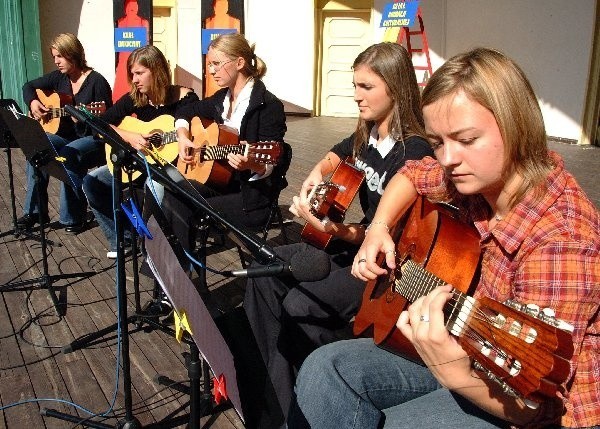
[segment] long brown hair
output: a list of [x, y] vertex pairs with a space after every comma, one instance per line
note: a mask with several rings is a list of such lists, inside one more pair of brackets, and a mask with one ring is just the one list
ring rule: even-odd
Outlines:
[[83, 46], [77, 37], [71, 33], [61, 33], [54, 38], [50, 43], [50, 47], [55, 49], [66, 59], [79, 69], [83, 71], [89, 70], [85, 57], [85, 52]]
[[[390, 136], [397, 141], [404, 141], [404, 139], [414, 135], [425, 136], [422, 112], [420, 106], [420, 94], [412, 61], [405, 48], [396, 43], [384, 42], [370, 46], [356, 57], [352, 67], [354, 69], [360, 66], [367, 66], [374, 73], [381, 77], [387, 86], [387, 93], [393, 100], [394, 106], [389, 127]], [[361, 152], [368, 142], [371, 129], [375, 123], [359, 118], [356, 130], [353, 151], [354, 158]]]
[[245, 65], [241, 72], [244, 76], [251, 77], [255, 79], [261, 79], [266, 73], [267, 67], [263, 60], [254, 53], [255, 47], [254, 43], [251, 46], [244, 36], [238, 33], [230, 33], [220, 35], [211, 42], [210, 48], [217, 50], [226, 55], [229, 59], [233, 59], [241, 57], [245, 60]]
[[147, 45], [133, 51], [129, 57], [127, 63], [127, 75], [130, 86], [130, 95], [133, 100], [136, 107], [146, 106], [149, 102], [148, 94], [142, 94], [132, 82], [133, 76], [131, 70], [134, 64], [138, 64], [151, 70], [152, 74], [152, 84], [149, 92], [153, 103], [157, 105], [165, 104], [171, 83], [171, 72], [167, 60], [161, 51], [153, 45]]
[[494, 116], [503, 140], [506, 155], [503, 174], [505, 179], [515, 172], [523, 176], [523, 182], [511, 199], [510, 204], [514, 205], [531, 189], [541, 183], [552, 167], [552, 163], [548, 153], [545, 129], [542, 114], [537, 99], [529, 81], [518, 65], [499, 51], [487, 48], [477, 48], [467, 52], [454, 56], [439, 68], [431, 77], [422, 95], [422, 106], [428, 105], [442, 98], [456, 94], [462, 91], [471, 99], [489, 110]]

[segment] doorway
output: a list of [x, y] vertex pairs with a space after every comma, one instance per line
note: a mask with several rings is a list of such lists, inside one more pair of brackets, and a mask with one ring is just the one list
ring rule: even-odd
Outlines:
[[353, 10], [319, 10], [320, 48], [318, 61], [317, 92], [316, 114], [324, 116], [345, 117], [357, 117], [358, 111], [354, 99], [353, 76], [352, 65], [356, 56], [370, 45], [371, 38], [370, 25], [371, 9], [357, 9]]

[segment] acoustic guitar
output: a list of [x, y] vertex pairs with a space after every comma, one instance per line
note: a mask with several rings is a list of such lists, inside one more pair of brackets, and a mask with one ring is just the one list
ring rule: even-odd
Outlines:
[[[311, 213], [319, 219], [322, 220], [326, 218], [334, 222], [343, 222], [347, 210], [354, 199], [365, 177], [364, 172], [356, 168], [349, 157], [339, 163], [334, 171], [328, 181], [324, 181], [312, 189], [308, 196]], [[302, 240], [320, 249], [325, 249], [331, 240], [332, 235], [320, 231], [307, 222], [303, 228], [301, 235]]]
[[[525, 305], [511, 300], [501, 303], [486, 297], [475, 299], [468, 294], [478, 281], [480, 251], [478, 234], [475, 230], [455, 219], [454, 214], [443, 206], [431, 203], [420, 196], [413, 206], [396, 247], [396, 270], [367, 283], [361, 306], [354, 323], [354, 334], [359, 335], [371, 333], [377, 345], [418, 362], [422, 361], [413, 346], [396, 327], [398, 316], [411, 302], [427, 294], [439, 285], [450, 284], [454, 286], [453, 296], [444, 308], [447, 331], [458, 338], [458, 342], [475, 362], [474, 366], [485, 373], [489, 378], [502, 385], [503, 390], [537, 404], [549, 397], [554, 397], [560, 385], [569, 376], [569, 360], [573, 355], [572, 326], [553, 317], [552, 310], [540, 310], [536, 305]], [[383, 263], [385, 255], [380, 255], [378, 262]]]
[[[36, 89], [36, 93], [39, 100], [50, 110], [38, 121], [46, 132], [54, 134], [58, 131], [61, 117], [69, 116], [69, 113], [65, 111], [64, 106], [67, 105], [73, 105], [73, 98], [69, 95], [46, 90]], [[92, 114], [98, 116], [106, 111], [106, 103], [103, 101], [86, 104], [81, 104], [77, 107], [82, 107]]]
[[[169, 115], [162, 115], [150, 121], [146, 122], [130, 116], [125, 117], [118, 126], [118, 128], [128, 131], [152, 135], [147, 140], [149, 146], [147, 150], [146, 159], [149, 163], [154, 164], [158, 161], [161, 163], [172, 162], [177, 158], [178, 154], [177, 134], [174, 125], [174, 117]], [[110, 172], [114, 174], [111, 156], [112, 147], [107, 143], [105, 149], [107, 164]], [[131, 180], [137, 179], [142, 173], [138, 170], [131, 172]], [[123, 183], [127, 183], [130, 175], [123, 171], [122, 177]]]
[[190, 153], [194, 155], [194, 160], [188, 164], [179, 159], [177, 165], [178, 170], [189, 180], [193, 180], [212, 187], [221, 188], [225, 187], [229, 182], [233, 173], [233, 169], [226, 161], [228, 153], [240, 154], [259, 163], [276, 165], [282, 154], [282, 148], [280, 143], [272, 141], [240, 144], [238, 135], [236, 131], [228, 127], [206, 119], [196, 117], [191, 120], [190, 128], [191, 140], [201, 146]]

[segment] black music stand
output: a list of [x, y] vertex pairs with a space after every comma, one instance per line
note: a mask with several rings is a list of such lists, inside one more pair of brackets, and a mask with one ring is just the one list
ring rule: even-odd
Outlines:
[[[125, 259], [122, 214], [120, 203], [122, 182], [120, 173], [113, 176], [113, 202], [115, 210], [117, 241], [117, 296], [119, 296], [117, 318], [122, 330], [122, 345], [121, 349], [123, 376], [125, 411], [125, 419], [119, 422], [118, 428], [135, 429], [142, 427], [133, 415], [132, 408], [128, 328], [127, 324], [133, 321], [145, 320], [144, 315], [127, 316], [127, 300], [125, 284]], [[219, 213], [212, 210], [190, 183], [186, 181], [176, 168], [169, 164], [162, 166], [147, 164], [152, 174], [152, 178], [203, 212], [213, 220], [230, 229], [245, 244], [259, 263], [267, 264], [280, 259], [264, 241], [232, 224]], [[75, 108], [67, 105], [64, 110], [102, 136], [112, 147], [111, 157], [114, 170], [118, 172], [124, 167], [128, 170], [145, 171], [146, 164], [143, 158], [129, 145], [104, 121]], [[193, 368], [188, 367], [191, 380], [194, 384], [190, 386], [190, 393], [199, 394], [199, 370], [200, 356], [195, 343], [190, 340]], [[77, 422], [85, 426], [101, 428], [112, 427], [105, 424], [87, 420], [82, 422], [81, 418], [49, 409], [42, 409], [41, 414], [72, 422]], [[191, 417], [196, 419], [191, 424], [196, 425], [199, 420], [199, 408], [191, 409]], [[107, 331], [103, 329], [86, 337], [85, 341], [92, 338], [98, 338]], [[82, 347], [82, 342], [77, 340], [71, 344]], [[208, 368], [202, 364], [204, 373], [207, 374]], [[200, 396], [195, 396], [192, 402], [196, 403]], [[207, 379], [204, 388], [209, 388]], [[72, 351], [74, 347], [69, 347], [67, 351]]]
[[[57, 160], [58, 155], [40, 124], [36, 121], [15, 110], [0, 109], [0, 115], [16, 141], [33, 167], [35, 179], [38, 185], [42, 172], [49, 174], [68, 184], [72, 185], [71, 180], [63, 165]], [[54, 282], [61, 279], [67, 279], [79, 277], [89, 277], [96, 274], [94, 271], [78, 273], [53, 275], [49, 275], [47, 248], [47, 242], [45, 234], [45, 218], [48, 214], [44, 212], [45, 203], [43, 204], [40, 187], [37, 186], [37, 196], [40, 209], [39, 212], [40, 234], [42, 254], [43, 272], [42, 276], [33, 279], [11, 282], [0, 285], [0, 292], [18, 289], [24, 286], [39, 284], [41, 288], [48, 290], [50, 296], [58, 316], [62, 316], [64, 312], [60, 310], [60, 304], [53, 286]]]
[[[40, 240], [39, 236], [27, 230], [19, 228], [17, 222], [17, 218], [14, 187], [13, 171], [12, 164], [12, 155], [11, 148], [19, 148], [12, 134], [0, 116], [0, 134], [3, 134], [0, 138], [0, 147], [4, 148], [7, 155], [7, 161], [9, 181], [9, 186], [12, 212], [13, 230], [4, 232], [0, 236], [1, 237], [11, 234], [16, 238], [20, 237], [22, 235], [28, 238]], [[0, 99], [0, 108], [8, 110], [13, 112], [22, 113], [22, 112], [17, 103], [11, 99]], [[56, 245], [56, 243], [52, 243], [48, 240], [51, 245]]]

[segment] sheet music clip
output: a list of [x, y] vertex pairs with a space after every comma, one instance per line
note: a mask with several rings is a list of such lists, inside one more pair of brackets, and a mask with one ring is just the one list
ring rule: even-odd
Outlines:
[[143, 220], [138, 208], [137, 207], [131, 199], [120, 204], [127, 217], [139, 236], [144, 238], [151, 239], [153, 238], [146, 225]]

